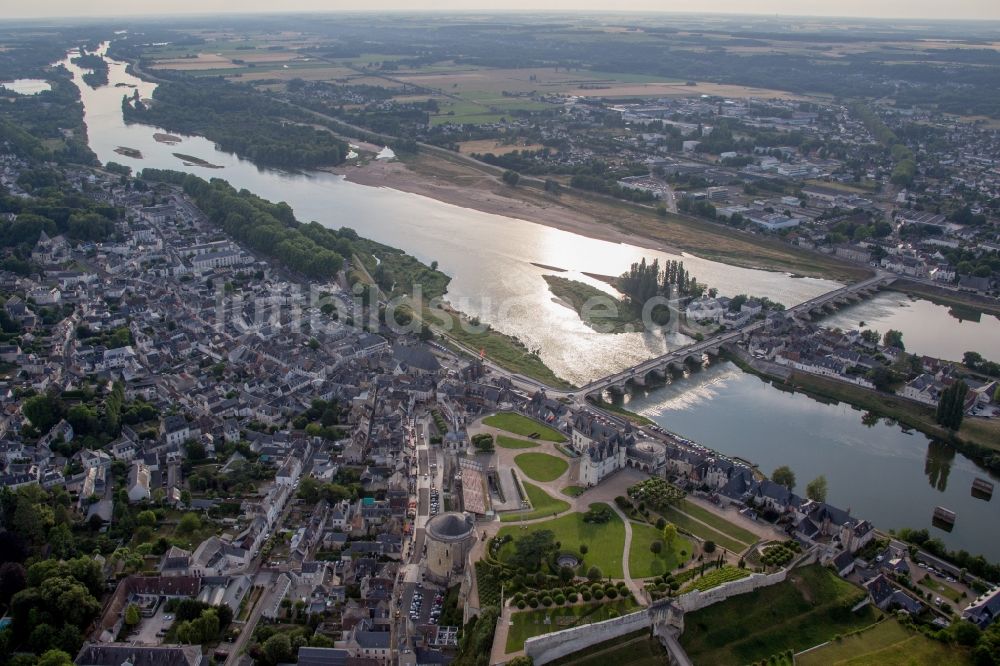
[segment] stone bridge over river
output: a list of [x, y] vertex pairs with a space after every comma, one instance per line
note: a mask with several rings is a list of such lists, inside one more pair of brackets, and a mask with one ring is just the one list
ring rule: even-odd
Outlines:
[[[584, 395], [599, 394], [606, 390], [624, 392], [628, 383], [644, 384], [649, 378], [661, 378], [668, 374], [672, 368], [682, 368], [685, 363], [699, 362], [704, 354], [717, 355], [722, 345], [744, 339], [763, 326], [765, 322], [757, 322], [732, 330], [672, 351], [616, 373], [594, 381], [578, 389], [577, 393]], [[895, 276], [880, 273], [870, 279], [837, 289], [789, 308], [786, 313], [794, 317], [801, 316], [823, 315], [834, 311], [843, 306], [859, 302], [871, 297], [880, 289], [889, 285], [895, 280]], [[563, 391], [547, 388], [547, 392], [556, 397], [569, 395], [570, 391]]]

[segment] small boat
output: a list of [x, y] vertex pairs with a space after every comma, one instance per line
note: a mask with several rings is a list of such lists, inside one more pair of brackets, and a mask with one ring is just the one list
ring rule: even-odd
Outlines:
[[949, 532], [953, 529], [957, 516], [955, 512], [942, 506], [938, 506], [934, 509], [932, 523], [933, 525]]
[[992, 497], [994, 489], [994, 484], [988, 480], [978, 477], [973, 480], [971, 493], [973, 497], [989, 501]]

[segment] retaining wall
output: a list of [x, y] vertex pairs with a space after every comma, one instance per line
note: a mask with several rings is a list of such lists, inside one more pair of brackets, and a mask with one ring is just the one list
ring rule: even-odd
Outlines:
[[528, 639], [525, 643], [525, 653], [532, 658], [535, 665], [540, 666], [588, 647], [649, 627], [652, 619], [644, 609], [630, 614], [596, 623], [584, 625]]

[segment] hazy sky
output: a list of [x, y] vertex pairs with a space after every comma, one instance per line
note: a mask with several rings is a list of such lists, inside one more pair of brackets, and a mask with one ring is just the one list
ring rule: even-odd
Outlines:
[[1000, 0], [702, 0], [696, 3], [679, 0], [620, 0], [610, 3], [605, 0], [286, 0], [280, 2], [269, 0], [96, 0], [83, 4], [76, 0], [37, 0], [33, 2], [18, 0], [3, 0], [0, 4], [0, 18], [91, 16], [116, 16], [154, 14], [228, 13], [358, 10], [393, 10], [416, 11], [426, 10], [531, 11], [637, 11], [708, 12], [770, 14], [956, 19], [1000, 20]]

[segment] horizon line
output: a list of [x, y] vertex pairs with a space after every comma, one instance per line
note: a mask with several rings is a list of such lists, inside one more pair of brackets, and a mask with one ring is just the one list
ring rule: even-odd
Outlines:
[[969, 23], [1000, 23], [1000, 16], [993, 18], [963, 17], [957, 18], [946, 18], [927, 16], [869, 15], [844, 15], [823, 13], [807, 14], [759, 12], [695, 11], [640, 9], [594, 10], [498, 8], [494, 9], [377, 9], [338, 9], [261, 10], [257, 11], [215, 9], [203, 11], [187, 11], [175, 13], [153, 12], [122, 13], [118, 12], [104, 14], [91, 12], [83, 14], [54, 17], [45, 15], [29, 16], [0, 17], [0, 22], [40, 22], [55, 23], [67, 21], [106, 22], [109, 18], [122, 22], [139, 19], [221, 18], [267, 16], [314, 16], [346, 14], [419, 15], [484, 16], [502, 14], [530, 16], [545, 15], [590, 16], [658, 16], [665, 15], [699, 17], [772, 17], [782, 19], [819, 19], [901, 21], [948, 24]]

